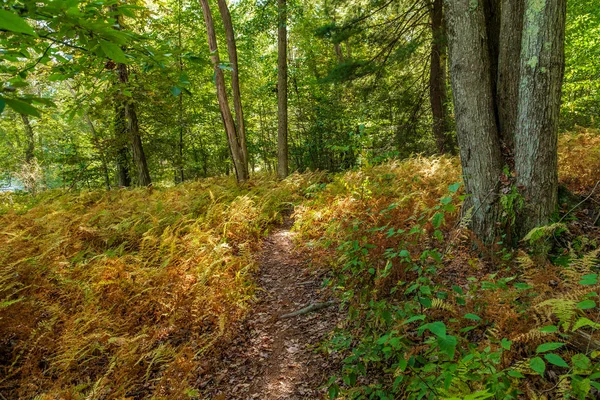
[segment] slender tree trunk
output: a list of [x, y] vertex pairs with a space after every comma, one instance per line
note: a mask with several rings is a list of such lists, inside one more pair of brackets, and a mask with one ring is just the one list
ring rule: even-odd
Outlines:
[[29, 119], [27, 115], [23, 114], [20, 114], [22, 120], [24, 124], [26, 135], [25, 160], [26, 164], [31, 164], [35, 158], [35, 137], [34, 132]]
[[557, 207], [558, 180], [557, 173], [557, 141], [562, 82], [564, 71], [564, 46], [566, 11], [566, 0], [544, 1], [528, 0], [525, 9], [525, 17], [523, 31], [520, 72], [521, 76], [519, 89], [518, 116], [515, 140], [515, 166], [517, 174], [517, 183], [525, 198], [525, 208], [520, 219], [520, 234], [524, 234], [534, 227], [547, 223]]
[[223, 71], [220, 67], [220, 60], [212, 16], [208, 2], [208, 0], [200, 0], [203, 11], [207, 32], [209, 48], [211, 53], [211, 59], [215, 73], [215, 79], [217, 91], [217, 95], [222, 119], [228, 139], [229, 148], [233, 161], [238, 182], [242, 182], [247, 181], [249, 177], [247, 165], [244, 159], [243, 152], [238, 140], [235, 124], [228, 101]]
[[278, 157], [277, 174], [280, 179], [283, 179], [289, 175], [288, 144], [288, 80], [287, 57], [287, 7], [286, 0], [278, 0], [278, 90]]
[[127, 142], [128, 140], [128, 135], [125, 108], [118, 100], [115, 109], [115, 119], [114, 123], [115, 137], [117, 145], [117, 151], [116, 158], [118, 187], [127, 187], [131, 186], [131, 180], [129, 171], [128, 152]]
[[105, 183], [107, 190], [110, 190], [110, 180], [106, 156], [100, 144], [100, 139], [97, 133], [93, 123], [86, 110], [84, 116], [84, 117], [92, 134], [93, 141], [96, 148], [100, 157], [102, 170], [105, 181]]
[[433, 0], [431, 11], [432, 41], [430, 69], [430, 98], [433, 120], [433, 132], [439, 154], [452, 153], [456, 152], [453, 137], [449, 131], [448, 122], [446, 80], [446, 42], [443, 15], [443, 0]]
[[[103, 176], [105, 181], [106, 189], [109, 190], [111, 186], [107, 159], [103, 147], [100, 142], [101, 140], [96, 130], [92, 120], [89, 115], [87, 108], [83, 115], [92, 135], [92, 140], [95, 147], [100, 157]], [[69, 90], [73, 96], [74, 100], [77, 101], [77, 94], [71, 85], [67, 83]]]
[[232, 81], [231, 79], [235, 116], [236, 114], [237, 131], [237, 135], [243, 158], [245, 163], [248, 164], [248, 155], [246, 135], [245, 124], [241, 99], [241, 95], [239, 79], [239, 71], [237, 49], [233, 27], [231, 16], [227, 5], [226, 0], [218, 0], [218, 5], [224, 25], [227, 43], [228, 54], [232, 69]]
[[471, 225], [473, 232], [488, 244], [496, 237], [496, 225], [499, 216], [497, 200], [498, 184], [503, 165], [498, 136], [494, 108], [489, 50], [487, 46], [487, 37], [484, 8], [468, 0], [452, 0], [447, 2], [447, 16], [449, 35], [450, 67], [456, 118], [457, 134], [466, 192], [469, 196], [467, 206], [471, 211]]
[[[134, 163], [138, 173], [138, 185], [143, 186], [147, 186], [151, 185], [151, 180], [144, 152], [139, 130], [139, 125], [135, 108], [135, 105], [133, 101], [123, 96], [123, 106], [126, 119], [127, 132], [128, 132], [132, 150]], [[125, 64], [119, 63], [117, 67], [119, 81], [123, 86], [127, 86], [129, 82], [128, 68]]]
[[[184, 115], [183, 92], [182, 90], [178, 97], [179, 119], [179, 131], [178, 154], [178, 176], [176, 179], [177, 184], [177, 178], [181, 184], [185, 181], [184, 168]], [[180, 76], [183, 72], [183, 61], [180, 53], [183, 52], [181, 24], [181, 15], [182, 9], [181, 0], [178, 0], [178, 45], [179, 49], [178, 62]]]
[[499, 132], [505, 148], [511, 153], [514, 146], [514, 138], [517, 121], [517, 110], [519, 93], [520, 67], [521, 44], [523, 24], [524, 0], [502, 0], [501, 12], [500, 33], [501, 38], [498, 57], [497, 100], [499, 123]]

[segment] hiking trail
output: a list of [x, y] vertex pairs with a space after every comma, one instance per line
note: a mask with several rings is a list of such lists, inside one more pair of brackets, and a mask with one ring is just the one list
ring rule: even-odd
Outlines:
[[293, 220], [286, 216], [282, 225], [278, 227], [265, 239], [262, 250], [255, 256], [260, 266], [256, 276], [258, 287], [258, 300], [242, 324], [238, 334], [229, 346], [223, 350], [218, 366], [213, 372], [203, 391], [209, 398], [218, 400], [241, 399], [279, 400], [318, 399], [327, 397], [324, 385], [332, 372], [336, 372], [341, 358], [336, 354], [327, 355], [316, 349], [341, 320], [343, 315], [335, 304], [311, 312], [285, 318], [280, 316], [292, 313], [314, 304], [322, 307], [332, 301], [329, 290], [322, 290], [323, 274], [308, 267], [306, 260], [294, 249], [292, 228]]

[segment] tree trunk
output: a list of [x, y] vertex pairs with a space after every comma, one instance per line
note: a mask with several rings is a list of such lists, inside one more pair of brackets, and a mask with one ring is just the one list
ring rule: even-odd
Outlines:
[[[178, 117], [179, 129], [178, 155], [177, 170], [175, 179], [175, 183], [183, 183], [185, 179], [184, 168], [184, 115], [183, 92], [182, 90], [178, 97], [178, 109], [179, 113]], [[183, 62], [181, 54], [183, 51], [181, 25], [181, 17], [182, 7], [181, 0], [178, 0], [178, 43], [179, 51], [178, 60], [179, 74], [182, 75], [183, 71]]]
[[468, 0], [452, 0], [447, 2], [447, 16], [449, 35], [450, 69], [455, 109], [456, 127], [466, 193], [469, 195], [467, 205], [470, 209], [471, 227], [475, 234], [486, 243], [491, 243], [496, 235], [496, 224], [499, 216], [497, 200], [498, 183], [503, 167], [494, 112], [494, 104], [490, 64], [490, 54], [487, 43], [487, 34], [485, 20], [485, 11], [481, 5]]
[[[147, 186], [151, 185], [151, 180], [144, 152], [139, 130], [139, 126], [134, 101], [123, 95], [123, 106], [126, 119], [126, 125], [132, 149], [134, 163], [138, 173], [138, 185], [143, 186]], [[118, 63], [117, 68], [119, 81], [123, 86], [127, 86], [129, 82], [129, 76], [126, 64]]]
[[432, 4], [431, 13], [432, 39], [430, 71], [430, 98], [433, 120], [433, 132], [439, 154], [452, 153], [456, 152], [453, 138], [448, 127], [447, 113], [446, 68], [446, 42], [443, 15], [443, 4], [442, 0], [434, 0]]
[[131, 186], [131, 180], [129, 171], [128, 154], [128, 149], [127, 145], [128, 137], [125, 107], [118, 100], [115, 109], [115, 120], [114, 124], [115, 136], [117, 147], [116, 161], [117, 167], [117, 178], [119, 187], [127, 187]]
[[497, 100], [499, 123], [499, 133], [505, 148], [511, 152], [514, 147], [514, 138], [517, 120], [517, 110], [519, 91], [520, 67], [519, 61], [521, 52], [521, 43], [523, 24], [524, 0], [502, 0], [500, 34], [501, 38], [498, 57], [497, 96]]
[[85, 110], [84, 117], [89, 127], [92, 134], [93, 141], [96, 148], [99, 154], [101, 160], [101, 164], [107, 190], [110, 190], [110, 180], [106, 156], [104, 152], [100, 143], [100, 139], [97, 133], [93, 123], [87, 111]]
[[219, 105], [222, 119], [227, 136], [229, 145], [229, 149], [232, 157], [238, 182], [242, 182], [247, 181], [249, 177], [247, 165], [245, 162], [242, 149], [238, 141], [235, 122], [232, 115], [227, 96], [223, 71], [220, 67], [220, 62], [213, 20], [209, 5], [207, 0], [200, 0], [206, 25], [209, 47], [211, 54], [211, 59], [215, 73], [215, 80]]
[[26, 135], [26, 146], [24, 154], [25, 154], [25, 161], [27, 164], [31, 164], [35, 158], [34, 150], [35, 152], [35, 137], [34, 132], [29, 119], [27, 115], [23, 114], [20, 114], [22, 120], [24, 124]]
[[525, 206], [520, 219], [519, 233], [523, 235], [533, 228], [547, 223], [557, 207], [558, 179], [557, 174], [557, 142], [562, 80], [564, 72], [564, 44], [566, 13], [566, 0], [544, 1], [528, 0], [525, 9], [522, 43], [517, 127], [515, 137], [515, 166], [517, 174], [517, 184], [525, 198]]
[[233, 27], [231, 16], [227, 5], [226, 0], [218, 0], [218, 5], [223, 22], [226, 36], [228, 54], [232, 69], [232, 81], [231, 79], [235, 116], [236, 114], [237, 131], [237, 135], [243, 158], [245, 164], [248, 164], [248, 154], [246, 136], [245, 124], [241, 99], [241, 94], [239, 80], [239, 71], [237, 49]]
[[287, 7], [286, 0], [278, 0], [278, 72], [278, 159], [277, 172], [278, 178], [283, 179], [288, 176], [289, 172], [288, 147], [288, 82], [287, 59]]

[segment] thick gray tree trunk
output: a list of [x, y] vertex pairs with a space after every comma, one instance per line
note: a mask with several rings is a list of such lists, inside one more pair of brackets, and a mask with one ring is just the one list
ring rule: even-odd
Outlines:
[[467, 206], [471, 211], [471, 225], [473, 232], [488, 244], [496, 237], [496, 225], [499, 215], [497, 200], [498, 184], [503, 165], [496, 124], [488, 44], [484, 8], [470, 0], [448, 0], [447, 15], [451, 76], [455, 109], [456, 127], [466, 192], [468, 196]]
[[515, 139], [515, 167], [517, 175], [517, 184], [525, 198], [525, 208], [521, 214], [519, 230], [521, 235], [526, 234], [530, 229], [548, 222], [552, 214], [556, 211], [558, 186], [557, 167], [557, 142], [562, 80], [564, 72], [564, 44], [566, 13], [566, 0], [541, 1], [537, 0], [526, 0], [521, 56], [518, 115]]
[[501, 38], [498, 57], [497, 96], [497, 102], [499, 122], [499, 133], [506, 149], [513, 150], [514, 144], [514, 138], [517, 121], [517, 111], [519, 91], [521, 42], [522, 38], [524, 4], [524, 0], [502, 0], [501, 10], [500, 33]]
[[237, 182], [243, 182], [249, 179], [248, 167], [243, 155], [243, 151], [238, 141], [235, 122], [229, 104], [225, 84], [224, 74], [220, 66], [220, 60], [213, 20], [208, 0], [200, 0], [206, 25], [209, 48], [211, 55], [211, 59], [215, 73], [215, 80], [220, 111], [225, 130], [228, 138], [229, 147], [236, 173]]
[[277, 174], [280, 179], [284, 179], [289, 173], [288, 146], [288, 81], [287, 58], [287, 7], [286, 0], [278, 0], [278, 10], [279, 14], [278, 23], [278, 157]]

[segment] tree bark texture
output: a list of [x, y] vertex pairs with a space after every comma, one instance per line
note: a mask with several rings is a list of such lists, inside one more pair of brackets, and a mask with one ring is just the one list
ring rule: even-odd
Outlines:
[[454, 153], [455, 149], [454, 140], [449, 130], [448, 119], [446, 81], [446, 41], [443, 14], [443, 0], [434, 0], [432, 4], [431, 11], [432, 42], [431, 47], [430, 74], [430, 101], [433, 119], [433, 132], [439, 154]]
[[115, 109], [114, 134], [117, 145], [116, 163], [117, 167], [117, 179], [119, 187], [127, 187], [131, 186], [131, 180], [129, 171], [128, 152], [128, 148], [127, 144], [128, 138], [127, 126], [125, 108], [121, 102], [117, 101]]
[[229, 104], [225, 84], [224, 74], [220, 66], [220, 60], [213, 20], [209, 5], [207, 0], [200, 0], [206, 25], [209, 49], [211, 53], [211, 59], [215, 73], [215, 79], [219, 106], [222, 119], [227, 136], [231, 155], [235, 169], [238, 182], [243, 182], [249, 179], [247, 164], [245, 162], [242, 149], [238, 140], [235, 122]]
[[521, 44], [523, 24], [524, 0], [502, 0], [501, 10], [500, 35], [502, 39], [499, 45], [497, 87], [497, 102], [499, 122], [499, 132], [505, 148], [512, 150], [514, 146], [514, 139], [517, 120], [517, 112], [520, 75], [520, 62]]
[[[137, 170], [138, 176], [138, 186], [147, 186], [151, 185], [151, 180], [143, 147], [140, 135], [138, 119], [133, 100], [123, 96], [123, 106], [126, 119], [126, 124], [133, 155], [133, 160]], [[125, 64], [119, 63], [117, 67], [119, 81], [123, 86], [127, 86], [129, 82], [129, 75], [127, 66]]]
[[499, 215], [497, 201], [498, 182], [503, 166], [495, 120], [489, 54], [484, 9], [480, 6], [473, 7], [473, 2], [469, 0], [452, 0], [448, 2], [447, 15], [449, 39], [450, 65], [456, 121], [456, 127], [466, 192], [469, 196], [466, 205], [471, 211], [471, 228], [486, 243], [492, 242], [496, 234], [496, 224]]
[[[473, 209], [472, 227], [475, 234], [488, 243], [496, 236], [499, 224], [499, 186], [514, 183], [523, 197], [523, 210], [510, 210], [518, 215], [516, 227], [510, 227], [520, 238], [533, 228], [547, 223], [556, 210], [557, 200], [557, 130], [564, 65], [564, 47], [566, 0], [486, 0], [482, 2], [467, 0], [448, 0], [447, 5], [452, 81], [459, 146], [469, 206]], [[509, 170], [516, 182], [500, 178], [504, 170]]]
[[289, 173], [288, 144], [288, 83], [287, 48], [287, 7], [286, 0], [278, 0], [278, 73], [278, 157], [277, 174], [280, 179], [284, 179]]
[[244, 120], [239, 77], [239, 71], [237, 49], [231, 16], [227, 5], [226, 0], [218, 0], [218, 5], [223, 22], [226, 36], [229, 60], [232, 68], [232, 81], [231, 79], [235, 116], [236, 114], [237, 134], [245, 164], [248, 164], [248, 154], [246, 137], [245, 122]]
[[517, 173], [517, 184], [525, 198], [525, 208], [522, 213], [520, 233], [525, 234], [534, 227], [547, 223], [550, 217], [556, 211], [558, 189], [557, 158], [558, 123], [565, 58], [564, 53], [564, 46], [566, 11], [566, 0], [527, 0], [525, 10], [520, 67], [521, 75], [519, 91], [518, 114], [515, 142], [515, 166]]

